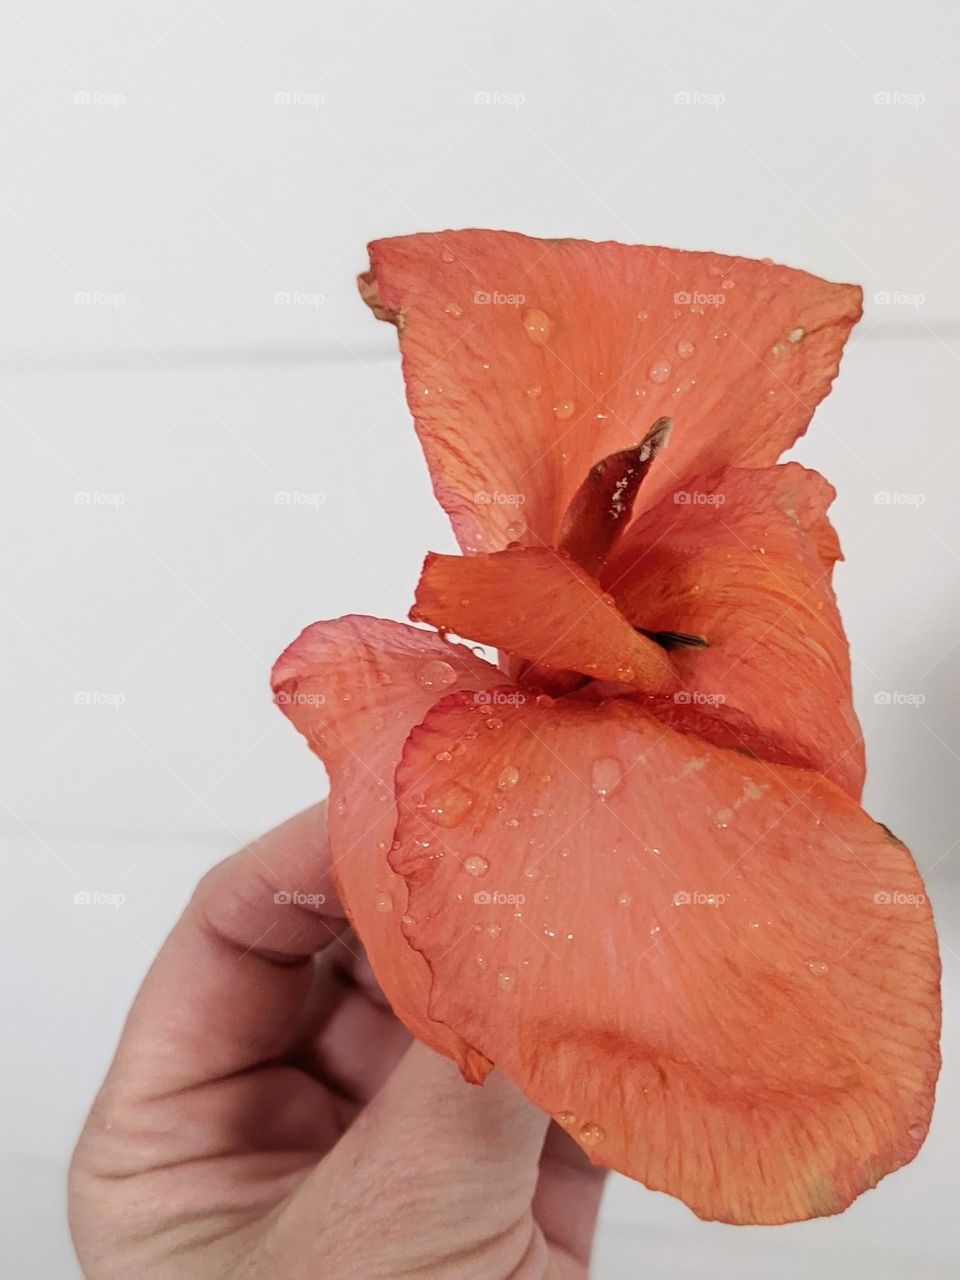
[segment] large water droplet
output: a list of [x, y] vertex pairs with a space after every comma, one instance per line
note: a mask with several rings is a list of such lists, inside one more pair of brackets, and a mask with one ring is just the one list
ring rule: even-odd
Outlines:
[[501, 790], [509, 790], [516, 786], [520, 779], [520, 773], [517, 767], [511, 764], [506, 764], [502, 770], [497, 780], [497, 787]]
[[431, 690], [447, 688], [456, 681], [456, 674], [453, 667], [444, 660], [437, 659], [426, 662], [419, 670], [417, 674], [418, 683], [425, 689]]
[[447, 828], [453, 827], [460, 823], [474, 803], [475, 793], [458, 782], [452, 781], [439, 784], [431, 789], [425, 798], [424, 803], [432, 819], [437, 825]]
[[652, 381], [656, 383], [663, 383], [669, 378], [671, 370], [671, 364], [665, 360], [658, 360], [649, 368], [649, 376]]
[[588, 1123], [583, 1125], [579, 1131], [579, 1140], [584, 1144], [588, 1146], [594, 1146], [599, 1144], [605, 1139], [606, 1135], [602, 1127], [595, 1123]]
[[553, 412], [556, 418], [561, 421], [567, 420], [574, 414], [574, 402], [568, 399], [564, 399], [556, 402], [553, 407]]
[[530, 340], [538, 345], [544, 345], [549, 339], [552, 323], [548, 315], [540, 309], [530, 309], [525, 312], [522, 318], [524, 327]]
[[554, 1117], [556, 1122], [563, 1127], [568, 1127], [576, 1122], [576, 1114], [570, 1111], [560, 1111]]
[[591, 786], [594, 792], [604, 800], [615, 791], [622, 781], [623, 771], [620, 761], [612, 757], [603, 757], [595, 760], [591, 770]]
[[489, 869], [489, 864], [487, 860], [477, 855], [471, 855], [463, 863], [464, 869], [471, 875], [478, 878], [484, 875]]

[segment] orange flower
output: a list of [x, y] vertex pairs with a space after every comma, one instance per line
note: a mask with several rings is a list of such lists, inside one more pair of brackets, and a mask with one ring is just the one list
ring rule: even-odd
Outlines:
[[[843, 343], [860, 313], [860, 291], [767, 263], [670, 250], [468, 231], [375, 242], [360, 289], [376, 313], [398, 325], [408, 400], [440, 500], [467, 555], [427, 557], [412, 615], [441, 634], [360, 616], [310, 626], [275, 665], [276, 697], [331, 773], [330, 833], [342, 895], [386, 993], [405, 1024], [477, 1082], [496, 1064], [600, 1162], [683, 1199], [702, 1218], [773, 1224], [835, 1212], [915, 1155], [929, 1124], [938, 1064], [939, 964], [931, 915], [910, 852], [860, 808], [864, 748], [852, 705], [847, 647], [829, 578], [840, 547], [825, 514], [834, 491], [817, 473], [775, 460], [804, 430], [835, 375]], [[501, 649], [502, 670], [444, 638], [447, 630]]]

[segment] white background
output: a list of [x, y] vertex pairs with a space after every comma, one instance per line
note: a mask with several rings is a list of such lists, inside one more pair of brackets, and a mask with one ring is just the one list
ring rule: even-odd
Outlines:
[[[597, 1277], [944, 1277], [960, 1263], [955, 1192], [958, 952], [958, 391], [960, 387], [960, 232], [958, 226], [960, 7], [940, 2], [539, 3], [361, 0], [339, 5], [235, 0], [65, 1], [0, 7], [4, 143], [0, 205], [0, 278], [4, 297], [0, 413], [10, 459], [3, 472], [3, 592], [8, 720], [2, 767], [4, 1027], [7, 1034], [3, 1275], [76, 1278], [63, 1220], [63, 1165], [139, 979], [199, 874], [216, 859], [319, 795], [324, 774], [268, 699], [269, 664], [305, 622], [350, 611], [404, 617], [424, 549], [453, 550], [404, 407], [393, 329], [375, 323], [353, 290], [368, 238], [417, 230], [479, 225], [769, 256], [865, 288], [868, 312], [850, 344], [839, 382], [795, 455], [838, 484], [834, 515], [849, 559], [837, 573], [871, 766], [866, 805], [910, 844], [927, 876], [944, 943], [947, 1061], [932, 1133], [918, 1159], [838, 1218], [771, 1230], [702, 1225], [679, 1203], [613, 1178], [605, 1204], [594, 1269]], [[75, 906], [81, 890], [125, 894], [122, 908]], [[276, 506], [277, 490], [323, 493], [320, 507]], [[76, 694], [120, 695], [122, 706], [78, 704]], [[922, 694], [924, 703], [877, 703], [878, 692]], [[324, 298], [276, 306], [278, 291]], [[912, 496], [878, 504], [877, 492]]]

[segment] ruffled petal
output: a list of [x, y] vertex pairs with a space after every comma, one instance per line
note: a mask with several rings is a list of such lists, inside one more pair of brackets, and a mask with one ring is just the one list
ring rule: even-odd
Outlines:
[[[668, 728], [625, 698], [594, 706], [567, 700], [512, 701], [502, 689], [495, 723], [466, 694], [444, 698], [410, 736], [396, 779], [402, 817], [391, 862], [410, 887], [408, 936], [433, 970], [430, 1011], [480, 1050], [566, 1128], [593, 1160], [681, 1198], [701, 1217], [736, 1223], [778, 1223], [838, 1212], [883, 1176], [913, 1158], [927, 1130], [938, 1068], [939, 964], [931, 914], [909, 851], [835, 786], [817, 773], [755, 762]], [[422, 849], [451, 796], [459, 817], [444, 823], [442, 859]]]
[[517, 548], [485, 555], [464, 557], [429, 554], [425, 562], [410, 617], [517, 655], [538, 668], [578, 672], [586, 676], [619, 682], [652, 692], [675, 688], [676, 678], [670, 659], [661, 647], [636, 632], [601, 589], [597, 581], [566, 556], [547, 548]]
[[309, 626], [279, 658], [271, 675], [275, 700], [325, 764], [332, 784], [328, 817], [334, 876], [344, 904], [382, 987], [397, 1015], [420, 1040], [458, 1061], [467, 1078], [481, 1080], [488, 1067], [486, 1060], [449, 1029], [431, 1019], [427, 1013], [429, 974], [425, 962], [404, 940], [401, 923], [407, 905], [407, 886], [389, 867], [387, 856], [399, 816], [392, 781], [407, 735], [439, 698], [452, 690], [483, 690], [503, 679], [501, 674], [463, 647], [446, 643], [430, 632], [370, 617], [350, 616]]
[[819, 474], [794, 463], [756, 470], [732, 469], [713, 487], [694, 482], [639, 518], [624, 536], [602, 580], [629, 621], [646, 629], [694, 633], [708, 642], [705, 648], [680, 647], [670, 652], [680, 682], [676, 699], [696, 703], [722, 720], [744, 714], [781, 754], [823, 772], [857, 799], [861, 793], [865, 771], [862, 733], [853, 709], [848, 647], [831, 584], [832, 564], [841, 556], [836, 536], [825, 514], [835, 491]]
[[861, 314], [861, 290], [769, 263], [708, 253], [574, 240], [539, 240], [508, 232], [465, 230], [382, 239], [370, 245], [370, 269], [360, 280], [362, 294], [378, 316], [397, 323], [407, 395], [438, 495], [465, 551], [494, 551], [515, 540], [556, 546], [563, 513], [591, 468], [599, 459], [637, 444], [659, 416], [676, 421], [670, 449], [658, 458], [644, 484], [643, 505], [650, 505], [690, 475], [771, 463], [804, 431], [817, 404], [829, 390], [848, 331]]

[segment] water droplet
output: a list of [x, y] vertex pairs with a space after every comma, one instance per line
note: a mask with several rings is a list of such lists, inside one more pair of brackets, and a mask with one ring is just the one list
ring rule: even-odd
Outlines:
[[563, 399], [554, 404], [553, 408], [553, 412], [556, 418], [561, 421], [567, 420], [574, 414], [574, 402], [568, 399]]
[[557, 931], [546, 926], [544, 926], [543, 932], [546, 937], [553, 939], [557, 937]]
[[496, 940], [500, 935], [502, 931], [502, 926], [496, 923], [488, 926], [486, 930], [487, 934], [492, 940]]
[[538, 385], [530, 386], [526, 391], [526, 395], [531, 399], [538, 398], [542, 393], [542, 388]]
[[477, 855], [471, 855], [465, 860], [463, 864], [465, 871], [472, 876], [477, 877], [483, 876], [489, 869], [489, 864], [487, 860]]
[[537, 345], [544, 345], [549, 339], [552, 323], [548, 315], [540, 309], [530, 309], [525, 312], [522, 318], [524, 327], [530, 340]]
[[475, 793], [457, 781], [442, 783], [431, 789], [425, 798], [424, 803], [432, 819], [437, 825], [447, 828], [455, 826], [461, 822], [475, 801]]
[[404, 925], [409, 926], [413, 925], [415, 921], [414, 917], [410, 914], [405, 914], [401, 917], [401, 921]]
[[520, 772], [513, 764], [507, 764], [502, 770], [497, 780], [496, 786], [501, 790], [508, 790], [516, 786], [520, 779]]
[[452, 263], [456, 260], [454, 255], [446, 246], [441, 253], [441, 260], [446, 263]]
[[512, 992], [516, 991], [516, 975], [514, 971], [506, 968], [498, 969], [497, 978], [497, 986], [501, 991]]
[[800, 342], [806, 335], [806, 331], [801, 325], [790, 330], [787, 335], [787, 341], [792, 344]]
[[384, 892], [376, 895], [375, 901], [375, 905], [378, 912], [385, 913], [392, 912], [394, 904], [390, 894]]
[[493, 731], [501, 729], [503, 726], [503, 721], [498, 717], [490, 717], [485, 722], [485, 727], [489, 730]]
[[721, 281], [721, 289], [731, 289], [735, 287], [735, 281], [731, 278], [727, 277]]
[[612, 757], [602, 757], [594, 761], [591, 772], [591, 787], [598, 796], [605, 799], [615, 791], [622, 781], [623, 771], [620, 761]]
[[749, 921], [749, 928], [756, 930], [761, 927], [761, 923], [758, 921]]
[[453, 760], [453, 756], [450, 751], [444, 750], [435, 754], [434, 759], [438, 762], [445, 763]]
[[924, 1134], [924, 1125], [916, 1124], [909, 1127], [908, 1132], [908, 1136], [912, 1139], [916, 1141], [920, 1140]]
[[680, 358], [686, 360], [691, 359], [695, 352], [695, 347], [692, 342], [685, 340], [680, 340], [677, 344], [677, 353]]
[[665, 360], [658, 360], [648, 369], [650, 380], [656, 383], [663, 383], [668, 379], [671, 371], [671, 366], [669, 362]]
[[480, 968], [485, 968], [487, 964], [487, 958], [482, 954], [477, 954], [475, 957], [475, 964]]
[[430, 690], [447, 688], [456, 681], [456, 674], [453, 667], [444, 660], [437, 659], [425, 663], [419, 670], [417, 675], [418, 683], [425, 689]]
[[733, 810], [728, 808], [724, 808], [717, 811], [714, 815], [713, 820], [715, 825], [721, 829], [726, 829], [729, 825], [735, 815]]
[[774, 356], [778, 356], [782, 354], [785, 349], [784, 344], [777, 342], [771, 348], [771, 354]]
[[630, 894], [626, 892], [622, 892], [617, 896], [617, 901], [620, 906], [625, 907], [629, 906], [632, 902], [632, 898]]
[[578, 1135], [579, 1139], [584, 1145], [591, 1146], [597, 1145], [605, 1139], [606, 1135], [602, 1127], [594, 1123], [587, 1123], [581, 1127]]
[[519, 821], [516, 817], [512, 817], [505, 820], [503, 826], [509, 829], [515, 829], [519, 827]]
[[526, 531], [527, 527], [524, 519], [519, 517], [507, 525], [505, 532], [508, 539], [512, 540], [519, 539]]
[[573, 1112], [567, 1111], [561, 1111], [556, 1114], [555, 1119], [558, 1124], [565, 1127], [576, 1123], [576, 1116]]
[[462, 309], [456, 302], [449, 302], [444, 308], [445, 313], [455, 318], [462, 317], [463, 311]]
[[824, 976], [829, 970], [829, 965], [825, 962], [821, 960], [809, 961], [807, 966], [810, 972], [815, 976]]
[[380, 685], [385, 686], [393, 684], [392, 677], [388, 672], [382, 670], [378, 672], [377, 678]]
[[641, 311], [637, 313], [637, 319], [642, 322], [646, 321], [650, 314], [646, 311]]
[[624, 683], [629, 683], [634, 679], [635, 671], [631, 665], [627, 664], [623, 664], [617, 667], [617, 676], [620, 681]]

